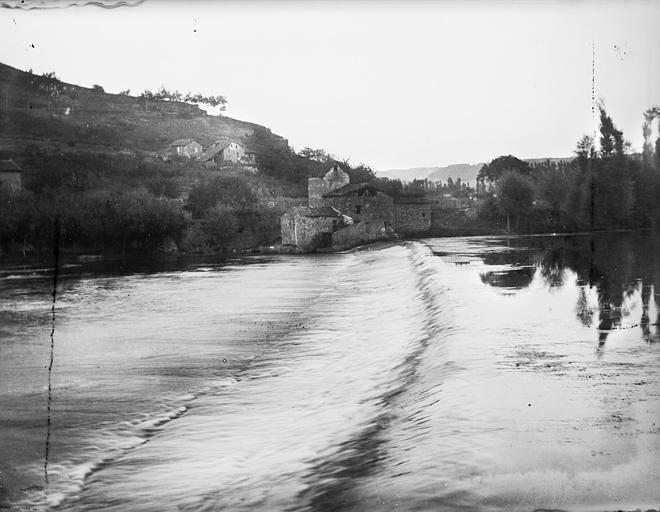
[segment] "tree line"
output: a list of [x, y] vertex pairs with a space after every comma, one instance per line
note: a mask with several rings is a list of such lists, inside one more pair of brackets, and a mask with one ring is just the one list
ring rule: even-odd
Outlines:
[[[483, 166], [478, 175], [478, 183], [483, 196], [479, 215], [483, 219], [505, 219], [509, 230], [524, 231], [565, 231], [631, 228], [648, 228], [660, 226], [660, 165], [658, 158], [659, 140], [646, 142], [643, 154], [628, 154], [629, 144], [601, 104], [599, 108], [600, 127], [598, 141], [587, 134], [577, 141], [574, 159], [558, 162], [548, 161], [530, 164], [510, 155], [502, 156]], [[649, 118], [657, 114], [657, 107], [648, 111], [645, 117], [645, 139], [651, 134]]]
[[25, 254], [47, 252], [58, 246], [66, 250], [114, 253], [146, 252], [177, 249], [193, 252], [221, 252], [237, 247], [250, 247], [273, 243], [279, 234], [277, 215], [261, 206], [250, 182], [245, 177], [207, 174], [200, 179], [186, 192], [183, 185], [191, 169], [182, 164], [143, 161], [133, 157], [92, 153], [42, 153], [38, 151], [24, 156], [23, 189], [16, 191], [0, 186], [0, 252]]
[[[194, 93], [188, 92], [184, 94], [177, 90], [170, 90], [162, 86], [155, 92], [146, 89], [140, 94], [139, 98], [145, 102], [145, 106], [150, 101], [174, 101], [195, 104], [200, 104], [207, 105], [211, 107], [218, 107], [222, 111], [226, 110], [227, 98], [221, 95], [203, 95], [199, 93]], [[125, 95], [130, 94], [130, 90], [126, 90], [121, 92]]]

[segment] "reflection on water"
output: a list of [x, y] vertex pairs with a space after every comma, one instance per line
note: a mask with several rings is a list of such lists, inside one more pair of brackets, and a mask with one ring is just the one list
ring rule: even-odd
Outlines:
[[[604, 345], [611, 330], [621, 328], [626, 302], [637, 294], [641, 298], [642, 306], [640, 316], [636, 322], [628, 322], [626, 328], [639, 327], [646, 342], [660, 341], [657, 331], [651, 328], [660, 325], [660, 312], [652, 319], [649, 314], [651, 301], [658, 303], [660, 294], [655, 291], [660, 281], [660, 237], [647, 233], [634, 233], [605, 233], [594, 235], [543, 237], [516, 237], [505, 240], [509, 251], [483, 254], [483, 262], [489, 265], [508, 265], [506, 269], [481, 273], [481, 280], [489, 285], [513, 289], [521, 289], [531, 284], [537, 271], [548, 286], [559, 287], [563, 286], [568, 272], [575, 275], [580, 286], [575, 310], [577, 318], [588, 328], [594, 323], [594, 309], [596, 309], [600, 346]], [[596, 290], [597, 302], [594, 306], [587, 298], [591, 289]]]
[[377, 246], [342, 254], [256, 258], [226, 262], [174, 261], [65, 266], [58, 288], [52, 392], [52, 427], [47, 486], [44, 477], [52, 275], [47, 267], [3, 268], [0, 278], [0, 506], [14, 510], [59, 511], [193, 511], [460, 510], [496, 512], [544, 509], [586, 511], [647, 509], [660, 504], [660, 425], [660, 351], [658, 317], [658, 233], [620, 233], [589, 236], [437, 239]]

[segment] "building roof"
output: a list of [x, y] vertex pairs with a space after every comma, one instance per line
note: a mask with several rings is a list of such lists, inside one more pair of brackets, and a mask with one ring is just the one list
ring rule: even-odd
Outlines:
[[216, 156], [220, 152], [226, 148], [231, 144], [234, 143], [240, 146], [240, 144], [235, 141], [227, 139], [228, 140], [219, 140], [210, 145], [202, 154], [199, 159], [203, 161], [209, 160]]
[[332, 207], [326, 207], [308, 207], [308, 211], [304, 215], [307, 217], [334, 217], [338, 218], [343, 216], [339, 211]]
[[4, 160], [0, 160], [0, 172], [21, 172], [21, 169], [16, 162], [12, 159], [2, 159]]
[[197, 142], [193, 139], [188, 139], [180, 139], [173, 141], [175, 142], [170, 143], [168, 147], [174, 147], [185, 146], [193, 142]]
[[357, 196], [360, 192], [369, 191], [372, 195], [376, 195], [378, 192], [377, 188], [372, 184], [368, 183], [361, 183], [357, 184], [348, 184], [341, 187], [325, 194], [323, 197], [338, 197], [356, 194]]

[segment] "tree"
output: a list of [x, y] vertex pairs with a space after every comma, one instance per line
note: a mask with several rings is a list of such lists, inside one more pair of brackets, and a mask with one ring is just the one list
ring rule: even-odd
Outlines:
[[150, 101], [154, 101], [155, 100], [154, 93], [146, 89], [142, 92], [138, 98], [143, 101], [144, 101], [145, 108], [145, 112], [148, 112], [149, 104]]
[[611, 156], [623, 156], [626, 145], [622, 132], [616, 129], [612, 120], [605, 110], [604, 106], [600, 103], [599, 107], [600, 115], [600, 131], [601, 135], [600, 140], [600, 152], [602, 158], [607, 158]]
[[375, 182], [377, 179], [374, 171], [368, 166], [361, 163], [353, 168], [347, 160], [343, 161], [343, 167], [345, 168], [350, 179], [350, 183], [356, 183]]
[[506, 171], [513, 171], [523, 175], [529, 176], [531, 172], [531, 168], [529, 164], [511, 155], [504, 155], [493, 160], [488, 164], [484, 164], [480, 170], [477, 179], [493, 182], [497, 181]]
[[660, 136], [656, 140], [652, 140], [653, 135], [653, 126], [655, 122], [660, 127], [660, 106], [655, 106], [650, 108], [644, 113], [643, 132], [644, 141], [643, 156], [644, 167], [647, 169], [657, 169], [660, 173]]
[[335, 160], [335, 157], [322, 149], [314, 149], [306, 147], [301, 150], [298, 153], [299, 156], [322, 163], [326, 163]]
[[202, 223], [203, 228], [209, 245], [216, 248], [226, 248], [231, 242], [238, 232], [239, 227], [239, 223], [233, 209], [223, 204], [218, 204], [208, 211]]
[[496, 204], [501, 213], [507, 217], [507, 230], [510, 231], [510, 219], [512, 216], [515, 220], [515, 228], [518, 228], [520, 219], [530, 213], [533, 207], [534, 195], [534, 187], [531, 179], [514, 171], [506, 171], [496, 183]]
[[575, 151], [580, 169], [586, 170], [588, 162], [596, 156], [593, 137], [588, 135], [584, 135], [578, 140]]
[[247, 182], [243, 179], [238, 177], [224, 176], [220, 176], [208, 181], [197, 183], [191, 190], [185, 207], [191, 212], [194, 218], [202, 218], [213, 208], [219, 204], [227, 206], [236, 211], [244, 211], [254, 209], [257, 204], [257, 200]]

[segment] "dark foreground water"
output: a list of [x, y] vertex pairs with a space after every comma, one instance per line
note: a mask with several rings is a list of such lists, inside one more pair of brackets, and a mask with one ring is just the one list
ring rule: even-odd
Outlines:
[[614, 510], [660, 507], [660, 293], [660, 235], [648, 232], [560, 237], [437, 239], [371, 248], [346, 254], [258, 259], [214, 265], [185, 264], [162, 271], [147, 263], [140, 272], [122, 273], [76, 266], [64, 268], [56, 292], [49, 428], [48, 424], [52, 273], [41, 268], [0, 270], [0, 504], [16, 510], [208, 511], [223, 510], [532, 510], [537, 508], [575, 510]]

